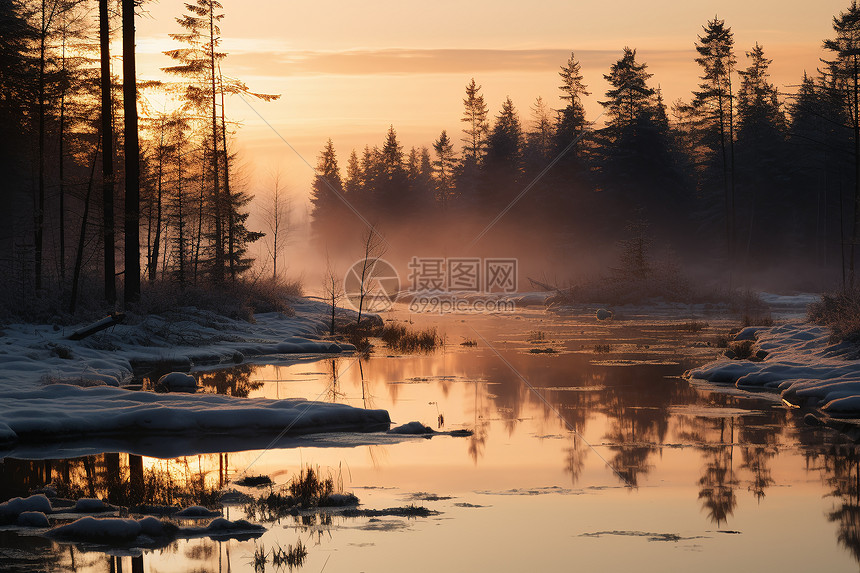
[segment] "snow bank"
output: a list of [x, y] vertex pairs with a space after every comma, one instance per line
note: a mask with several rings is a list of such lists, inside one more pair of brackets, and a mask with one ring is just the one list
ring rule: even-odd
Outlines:
[[38, 494], [23, 498], [17, 497], [0, 504], [0, 522], [4, 522], [14, 521], [22, 514], [28, 512], [33, 512], [52, 513], [52, 508], [50, 500], [43, 494]]
[[261, 535], [266, 529], [262, 526], [250, 523], [244, 520], [231, 521], [218, 517], [205, 527], [179, 527], [168, 521], [163, 521], [151, 516], [145, 517], [139, 520], [127, 518], [102, 518], [98, 519], [88, 516], [62, 526], [56, 527], [46, 532], [46, 536], [60, 541], [97, 543], [109, 545], [157, 546], [179, 538], [210, 537], [220, 539], [232, 537], [253, 537]]
[[158, 381], [158, 385], [172, 391], [185, 391], [194, 392], [197, 388], [197, 382], [194, 376], [180, 372], [171, 372], [160, 377]]
[[254, 432], [289, 428], [287, 434], [300, 434], [343, 431], [366, 431], [386, 427], [391, 423], [386, 410], [366, 410], [342, 404], [332, 404], [296, 399], [273, 400], [262, 398], [251, 399], [212, 394], [161, 394], [103, 386], [88, 388], [65, 385], [52, 385], [26, 391], [0, 389], [0, 417], [21, 440], [34, 441], [127, 433], [136, 436], [210, 432]]
[[18, 515], [16, 522], [17, 526], [28, 527], [45, 528], [50, 527], [50, 523], [45, 513], [38, 511], [26, 511]]
[[65, 525], [57, 527], [47, 533], [51, 537], [68, 540], [114, 543], [133, 540], [141, 534], [142, 528], [140, 521], [134, 519], [116, 518], [109, 518], [97, 519], [91, 516], [87, 516]]
[[390, 429], [389, 433], [395, 434], [414, 435], [421, 435], [434, 433], [433, 429], [417, 421], [413, 421]]
[[219, 517], [221, 514], [217, 511], [213, 511], [201, 506], [191, 506], [175, 513], [175, 517], [192, 518], [206, 518]]
[[[180, 370], [208, 364], [232, 364], [249, 356], [266, 355], [328, 354], [354, 350], [353, 346], [319, 339], [318, 334], [325, 331], [330, 308], [322, 302], [305, 299], [293, 301], [295, 316], [287, 316], [281, 313], [263, 313], [256, 315], [254, 324], [191, 308], [182, 308], [163, 315], [154, 315], [120, 324], [80, 341], [70, 341], [65, 338], [81, 325], [63, 328], [46, 325], [14, 324], [4, 326], [0, 341], [0, 386], [28, 388], [54, 383], [88, 386], [119, 386], [129, 381], [135, 366], [170, 363]], [[4, 439], [4, 428], [0, 425], [0, 444]]]
[[850, 349], [845, 343], [835, 344], [830, 343], [830, 330], [824, 327], [800, 323], [792, 323], [770, 328], [748, 328], [738, 334], [735, 340], [755, 340], [754, 350], [763, 350], [768, 353], [764, 360], [758, 362], [722, 359], [688, 371], [685, 377], [725, 384], [733, 384], [740, 389], [755, 390], [767, 389], [779, 392], [784, 401], [794, 405], [805, 405], [819, 408], [822, 412], [835, 416], [860, 416], [860, 360], [846, 360], [843, 355]]
[[79, 513], [98, 513], [110, 511], [117, 509], [112, 506], [99, 499], [93, 498], [81, 498], [76, 501], [73, 511]]

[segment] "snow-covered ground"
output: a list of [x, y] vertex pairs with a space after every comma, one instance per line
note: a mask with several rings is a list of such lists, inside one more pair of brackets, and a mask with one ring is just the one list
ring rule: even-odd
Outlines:
[[[295, 301], [295, 316], [272, 313], [257, 315], [255, 325], [190, 308], [166, 315], [150, 316], [131, 324], [118, 325], [80, 341], [67, 340], [73, 330], [43, 325], [11, 325], [4, 327], [0, 341], [0, 449], [8, 450], [23, 443], [102, 439], [119, 436], [173, 440], [181, 436], [210, 436], [246, 434], [283, 435], [387, 429], [389, 422], [388, 412], [297, 399], [277, 400], [240, 398], [209, 394], [161, 394], [128, 390], [120, 387], [132, 379], [134, 366], [168, 364], [175, 368], [217, 363], [233, 364], [254, 356], [302, 355], [339, 353], [354, 350], [353, 346], [322, 339], [330, 306], [309, 300]], [[182, 374], [173, 378], [187, 380]]]
[[793, 322], [770, 328], [749, 327], [737, 334], [736, 341], [753, 340], [752, 355], [761, 350], [768, 354], [760, 361], [722, 359], [687, 372], [687, 377], [722, 384], [734, 384], [737, 388], [749, 390], [770, 390], [780, 393], [784, 401], [792, 405], [813, 407], [833, 418], [860, 416], [860, 360], [845, 358], [855, 349], [847, 343], [832, 344], [830, 330], [825, 327], [799, 322]]
[[135, 365], [170, 364], [180, 369], [202, 364], [234, 363], [258, 355], [317, 353], [334, 353], [353, 350], [352, 346], [319, 339], [319, 335], [326, 330], [326, 320], [330, 307], [320, 302], [303, 299], [294, 302], [295, 317], [278, 313], [256, 314], [254, 324], [191, 308], [184, 308], [168, 314], [149, 316], [141, 320], [118, 325], [79, 341], [70, 341], [67, 337], [81, 325], [64, 328], [48, 325], [15, 324], [3, 326], [0, 336], [0, 384], [20, 389], [37, 387], [48, 381], [87, 385], [105, 384], [119, 386], [130, 380]]

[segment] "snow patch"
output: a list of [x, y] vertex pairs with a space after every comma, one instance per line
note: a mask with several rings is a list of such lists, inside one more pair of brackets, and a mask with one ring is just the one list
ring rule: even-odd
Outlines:
[[722, 359], [688, 371], [684, 377], [722, 384], [734, 384], [738, 389], [753, 390], [769, 390], [779, 392], [783, 400], [791, 404], [818, 407], [825, 413], [841, 416], [860, 416], [860, 360], [846, 360], [843, 355], [850, 348], [843, 344], [831, 344], [830, 331], [825, 327], [803, 323], [789, 323], [771, 328], [748, 328], [737, 335], [739, 340], [756, 340], [754, 348], [769, 353], [762, 361], [730, 360]]
[[386, 410], [366, 410], [342, 404], [332, 404], [296, 399], [273, 400], [262, 398], [247, 399], [215, 394], [161, 394], [103, 386], [87, 388], [65, 385], [52, 385], [30, 390], [0, 390], [0, 416], [20, 440], [39, 440], [128, 433], [139, 437], [144, 435], [207, 432], [257, 432], [261, 430], [288, 428], [290, 434], [300, 434], [339, 431], [367, 431], [391, 424]]
[[33, 512], [52, 513], [52, 508], [50, 500], [43, 494], [38, 494], [23, 498], [17, 497], [0, 504], [0, 520], [14, 520], [21, 514], [27, 512]]

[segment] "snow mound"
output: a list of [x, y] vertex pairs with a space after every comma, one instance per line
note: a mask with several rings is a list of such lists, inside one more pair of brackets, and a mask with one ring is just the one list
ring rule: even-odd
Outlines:
[[860, 416], [860, 360], [846, 360], [843, 355], [849, 348], [844, 344], [831, 344], [829, 328], [801, 323], [790, 323], [770, 328], [747, 328], [738, 334], [737, 340], [755, 340], [754, 349], [768, 352], [762, 361], [730, 360], [722, 359], [688, 371], [684, 377], [722, 384], [732, 384], [743, 390], [769, 390], [778, 392], [783, 400], [793, 405], [817, 407], [826, 413], [836, 416]]
[[18, 441], [18, 435], [6, 424], [0, 421], [0, 445], [12, 444]]
[[45, 528], [50, 527], [50, 523], [45, 513], [38, 511], [25, 511], [18, 515], [16, 522], [17, 526], [28, 527]]
[[418, 435], [433, 434], [435, 430], [417, 421], [413, 421], [396, 427], [389, 430], [389, 433], [396, 434]]
[[47, 533], [51, 537], [66, 540], [116, 543], [130, 541], [138, 537], [142, 531], [142, 525], [138, 520], [121, 518], [107, 518], [97, 519], [91, 516], [87, 516], [65, 525], [54, 528]]
[[179, 527], [172, 523], [150, 516], [145, 517], [139, 520], [127, 518], [96, 518], [87, 516], [65, 525], [57, 527], [45, 532], [45, 536], [61, 541], [74, 542], [86, 542], [109, 545], [158, 546], [179, 538], [211, 537], [218, 539], [232, 538], [248, 538], [260, 535], [265, 531], [264, 527], [250, 523], [245, 520], [230, 521], [220, 517], [215, 519], [205, 527]]
[[21, 514], [27, 512], [33, 512], [52, 513], [52, 508], [50, 500], [43, 494], [38, 494], [23, 498], [17, 497], [0, 504], [0, 520], [14, 520]]
[[114, 510], [114, 507], [106, 503], [100, 499], [92, 498], [81, 498], [76, 501], [73, 511], [79, 513], [97, 513]]
[[288, 428], [291, 435], [324, 432], [365, 431], [387, 428], [391, 421], [386, 410], [366, 410], [342, 404], [334, 404], [295, 399], [274, 400], [262, 398], [247, 399], [215, 394], [162, 394], [109, 387], [82, 388], [68, 385], [52, 385], [30, 390], [0, 390], [0, 416], [20, 440], [39, 440], [128, 433], [137, 436], [163, 434], [214, 432], [235, 433]]
[[191, 506], [173, 514], [177, 517], [190, 518], [204, 518], [219, 517], [222, 515], [217, 511], [213, 511], [201, 506]]
[[158, 381], [158, 385], [172, 391], [187, 391], [194, 392], [197, 388], [197, 382], [194, 376], [180, 372], [171, 372], [160, 377]]

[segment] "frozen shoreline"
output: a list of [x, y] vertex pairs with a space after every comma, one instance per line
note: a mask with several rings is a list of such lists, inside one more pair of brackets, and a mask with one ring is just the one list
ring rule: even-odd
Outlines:
[[64, 330], [47, 325], [10, 325], [3, 329], [0, 346], [0, 450], [12, 451], [17, 445], [55, 443], [78, 440], [99, 441], [124, 436], [156, 442], [205, 435], [217, 441], [219, 435], [233, 438], [245, 434], [296, 436], [322, 432], [363, 432], [388, 428], [390, 420], [386, 410], [370, 410], [293, 398], [284, 400], [250, 399], [211, 394], [139, 392], [120, 387], [131, 381], [136, 366], [165, 364], [174, 369], [187, 369], [200, 364], [232, 365], [254, 356], [301, 358], [354, 351], [354, 346], [320, 338], [319, 334], [325, 331], [330, 310], [324, 303], [303, 299], [293, 301], [295, 316], [271, 313], [257, 315], [255, 325], [187, 307], [171, 314], [148, 316], [132, 324], [120, 324], [78, 342], [65, 338], [74, 328]]
[[749, 327], [737, 334], [735, 341], [751, 340], [752, 356], [761, 351], [762, 360], [732, 360], [725, 358], [688, 371], [684, 377], [708, 381], [717, 384], [730, 384], [742, 390], [777, 392], [789, 406], [815, 408], [823, 415], [825, 423], [828, 419], [860, 418], [860, 360], [848, 357], [856, 352], [857, 348], [847, 343], [834, 343], [830, 342], [831, 332], [827, 327], [797, 322], [772, 327]]
[[257, 355], [287, 355], [337, 353], [354, 350], [353, 346], [320, 339], [319, 335], [325, 331], [330, 307], [321, 302], [304, 299], [293, 300], [294, 317], [278, 313], [257, 314], [253, 324], [193, 308], [183, 308], [170, 313], [147, 316], [132, 324], [120, 324], [80, 341], [67, 340], [67, 336], [81, 325], [65, 328], [48, 325], [16, 324], [4, 326], [0, 338], [0, 375], [6, 388], [13, 384], [19, 389], [40, 387], [47, 380], [83, 386], [100, 385], [122, 386], [132, 378], [135, 367], [165, 363], [178, 370], [206, 364], [232, 364]]

